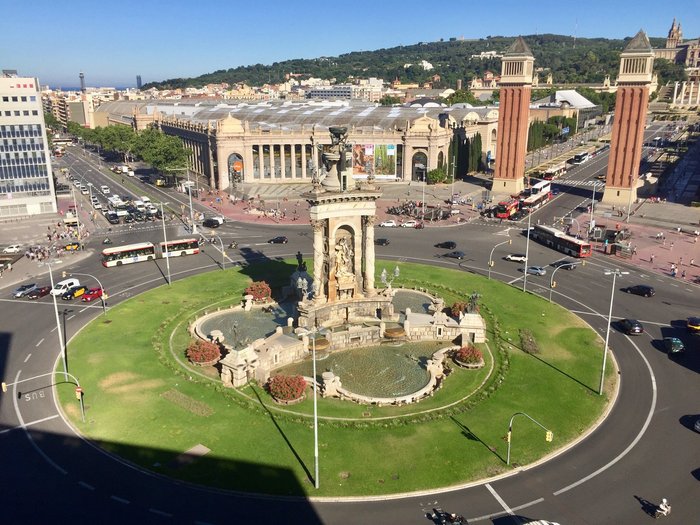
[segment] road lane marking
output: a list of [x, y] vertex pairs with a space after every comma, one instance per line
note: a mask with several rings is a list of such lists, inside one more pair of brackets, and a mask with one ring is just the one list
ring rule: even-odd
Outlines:
[[0, 430], [0, 434], [3, 434], [20, 428], [24, 428], [38, 424], [59, 417], [58, 415], [54, 415], [45, 418], [21, 425]]
[[111, 499], [120, 503], [122, 503], [126, 505], [130, 504], [130, 501], [128, 500], [117, 496], [111, 495], [110, 498]]
[[75, 317], [77, 316], [75, 314], [67, 318], [67, 320], [70, 320], [74, 318]]
[[79, 481], [78, 484], [79, 485], [84, 488], [88, 490], [94, 491], [95, 489], [95, 487], [85, 482], [81, 481]]
[[30, 353], [25, 357], [24, 362], [25, 363], [29, 360], [32, 354]]
[[51, 329], [50, 332], [54, 332], [56, 329], [56, 327], [55, 327]]
[[150, 512], [157, 515], [170, 518], [173, 517], [173, 514], [167, 512], [152, 508], [149, 508], [149, 512]]
[[90, 308], [88, 307], [86, 307], [84, 308], [77, 313], [82, 313]]
[[514, 515], [513, 509], [512, 511], [505, 502], [491, 486], [488, 482], [485, 486], [492, 495], [509, 515]]
[[[473, 522], [485, 520], [491, 520], [502, 515], [504, 512], [497, 512], [499, 513], [494, 513], [477, 517], [469, 518], [468, 519], [469, 522]], [[511, 509], [513, 511], [518, 511], [535, 505], [540, 503], [544, 501], [544, 498], [539, 498], [518, 506]]]
[[38, 342], [36, 343], [35, 347], [37, 347], [43, 343], [45, 339], [43, 338]]

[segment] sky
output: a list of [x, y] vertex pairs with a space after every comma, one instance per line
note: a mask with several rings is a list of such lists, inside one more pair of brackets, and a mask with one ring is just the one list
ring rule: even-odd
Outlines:
[[700, 37], [700, 12], [698, 0], [676, 0], [672, 2], [641, 0], [497, 0], [490, 2], [467, 0], [436, 2], [405, 0], [355, 0], [348, 2], [309, 0], [211, 0], [199, 3], [176, 0], [118, 0], [106, 2], [75, 0], [60, 2], [53, 0], [16, 1], [8, 0], [0, 11], [0, 69], [17, 69], [20, 75], [39, 78], [42, 85], [54, 88], [79, 86], [79, 73], [84, 71], [87, 87], [134, 87], [140, 74], [144, 83], [180, 77], [193, 77], [223, 69], [255, 64], [269, 64], [290, 59], [332, 56], [355, 51], [366, 51], [451, 38], [479, 39], [492, 35], [509, 36], [551, 33], [582, 37], [626, 38], [642, 29], [651, 37], [666, 37], [674, 17], [681, 22], [685, 40]]

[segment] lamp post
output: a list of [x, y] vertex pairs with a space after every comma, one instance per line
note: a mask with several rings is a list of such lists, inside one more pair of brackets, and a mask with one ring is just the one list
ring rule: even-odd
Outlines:
[[528, 273], [527, 272], [529, 261], [529, 246], [531, 231], [531, 211], [528, 211], [528, 219], [527, 238], [526, 245], [525, 264], [524, 271], [523, 288], [523, 292], [527, 291], [526, 290], [527, 278]]
[[491, 269], [494, 265], [494, 262], [492, 258], [494, 252], [496, 248], [502, 245], [507, 244], [512, 244], [512, 240], [510, 238], [509, 240], [496, 244], [492, 249], [489, 256], [488, 267], [488, 278], [490, 281], [491, 277]]
[[426, 166], [424, 171], [423, 174], [422, 197], [422, 221], [424, 224], [425, 218], [425, 190], [427, 174], [427, 163], [426, 161]]
[[75, 213], [77, 232], [77, 237], [79, 244], [81, 241], [81, 232], [79, 214], [79, 210], [77, 206], [77, 203], [75, 195], [74, 190], [75, 189], [71, 188], [71, 195], [73, 199], [73, 204], [75, 209]]
[[220, 236], [217, 235], [213, 233], [211, 233], [212, 238], [217, 238], [219, 241], [221, 246], [222, 262], [222, 270], [226, 269], [225, 268], [225, 252], [223, 242]]
[[69, 277], [75, 275], [85, 276], [93, 278], [98, 284], [102, 293], [101, 296], [103, 311], [103, 315], [107, 315], [106, 304], [104, 295], [105, 293], [104, 288], [102, 284], [99, 279], [95, 276], [87, 273], [69, 272], [64, 271], [62, 274], [63, 278]]
[[634, 185], [634, 190], [636, 190], [637, 181], [635, 180], [634, 179], [632, 175], [630, 175], [630, 187], [628, 203], [626, 221], [624, 222], [629, 223], [630, 219], [631, 211], [633, 187], [633, 183]]
[[589, 235], [592, 231], [594, 226], [593, 219], [594, 207], [595, 203], [596, 187], [598, 183], [597, 181], [594, 181], [592, 193], [591, 203], [590, 210], [589, 231]]
[[51, 289], [51, 293], [53, 300], [54, 309], [56, 324], [56, 328], [59, 340], [59, 343], [63, 362], [64, 374], [66, 381], [68, 376], [67, 367], [66, 351], [65, 350], [57, 306], [56, 296], [53, 292], [55, 287], [54, 282], [52, 271], [51, 263], [47, 262], [47, 264], [49, 270]]
[[190, 218], [191, 230], [193, 234], [197, 233], [196, 226], [194, 222], [193, 212], [192, 197], [192, 188], [190, 184], [190, 170], [187, 166], [186, 168], [165, 168], [165, 171], [186, 171], [187, 177], [187, 190], [189, 197]]
[[313, 385], [313, 407], [314, 429], [314, 485], [317, 490], [319, 487], [319, 464], [318, 441], [318, 423], [317, 400], [317, 388], [316, 365], [316, 350], [315, 339], [319, 331], [315, 326], [313, 330], [306, 329], [301, 335], [313, 335], [312, 342], [312, 363]]
[[[166, 232], [164, 211], [163, 202], [160, 203], [161, 211], [161, 217], [163, 234], [165, 246], [165, 251], [167, 254], [166, 260], [167, 274], [167, 281], [169, 286], [171, 286], [171, 277], [169, 260], [170, 258], [170, 251], [167, 242], [167, 236]], [[163, 254], [165, 257], [165, 253]]]
[[604, 377], [606, 365], [610, 330], [612, 311], [616, 279], [618, 276], [630, 274], [628, 272], [624, 272], [618, 269], [612, 270], [605, 270], [604, 275], [613, 275], [611, 294], [609, 309], [605, 342], [604, 349], [600, 382], [599, 389], [599, 395], [603, 394]]
[[512, 435], [513, 423], [516, 416], [520, 415], [524, 416], [530, 420], [545, 431], [545, 440], [550, 443], [553, 439], [553, 432], [545, 427], [544, 425], [527, 414], [523, 412], [516, 412], [511, 418], [509, 422], [509, 426], [507, 436], [507, 465], [511, 464], [510, 463], [510, 453], [511, 449]]
[[[562, 268], [569, 268], [574, 267], [579, 264], [575, 262], [568, 263], [562, 264], [555, 268], [552, 274], [550, 281], [549, 302], [552, 303], [552, 292], [556, 285], [556, 281], [553, 279], [557, 271]], [[585, 261], [582, 263], [585, 264]]]

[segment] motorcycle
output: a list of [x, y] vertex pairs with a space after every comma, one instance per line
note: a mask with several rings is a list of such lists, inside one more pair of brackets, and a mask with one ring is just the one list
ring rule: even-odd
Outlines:
[[662, 509], [660, 506], [655, 509], [654, 518], [657, 519], [661, 517], [665, 517], [670, 515], [671, 511], [671, 507], [672, 506], [668, 505], [666, 510]]
[[236, 249], [238, 247], [238, 243], [236, 241], [232, 241], [228, 246], [229, 249]]
[[110, 240], [107, 236], [102, 242], [103, 245], [111, 245], [112, 243], [111, 238]]

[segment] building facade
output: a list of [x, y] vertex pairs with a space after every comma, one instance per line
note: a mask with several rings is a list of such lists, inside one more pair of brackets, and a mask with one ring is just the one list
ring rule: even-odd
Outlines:
[[56, 213], [57, 209], [53, 184], [51, 162], [38, 80], [36, 78], [20, 77], [13, 71], [4, 71], [0, 78], [0, 218], [17, 217], [47, 213]]

